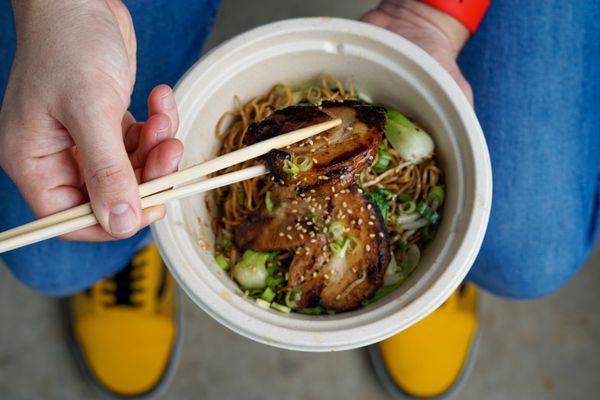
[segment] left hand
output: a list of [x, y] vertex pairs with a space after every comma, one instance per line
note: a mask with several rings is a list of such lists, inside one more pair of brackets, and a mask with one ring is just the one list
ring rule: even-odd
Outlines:
[[413, 0], [383, 0], [378, 7], [362, 16], [360, 20], [370, 23], [399, 34], [422, 48], [434, 58], [450, 73], [469, 101], [473, 105], [473, 94], [470, 86], [462, 74], [456, 62], [456, 58], [462, 47], [469, 37], [469, 32], [466, 27], [452, 17], [419, 1]]

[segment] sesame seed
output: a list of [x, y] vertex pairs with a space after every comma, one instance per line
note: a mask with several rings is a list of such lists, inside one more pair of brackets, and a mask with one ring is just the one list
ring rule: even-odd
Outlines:
[[287, 231], [291, 231], [293, 229], [292, 226], [287, 226], [286, 229]]
[[301, 232], [299, 235], [301, 240], [304, 240], [304, 236]]
[[372, 207], [372, 205], [370, 204], [369, 205], [368, 203], [367, 208], [369, 211]]
[[362, 225], [363, 220], [361, 219], [363, 218], [359, 218], [358, 221], [358, 225]]
[[335, 187], [333, 186], [332, 185], [331, 190], [334, 194], [335, 192]]
[[317, 240], [316, 239], [312, 239], [311, 238], [310, 243], [314, 243], [313, 244], [317, 242]]
[[383, 232], [379, 232], [379, 236], [382, 238], [386, 237], [385, 236]]
[[357, 273], [357, 269], [353, 267], [352, 270], [354, 273]]
[[312, 274], [313, 278], [316, 278], [317, 277], [317, 273], [315, 270]]
[[290, 240], [294, 239], [293, 238], [290, 234], [287, 234], [286, 237]]
[[367, 252], [369, 252], [371, 249], [370, 245], [368, 243], [365, 247]]
[[316, 190], [312, 189], [311, 188], [310, 193], [314, 193], [312, 194], [316, 193]]
[[371, 221], [368, 221], [368, 225], [372, 226], [375, 224]]
[[284, 233], [283, 232], [279, 232], [279, 236], [282, 237], [284, 236]]
[[370, 239], [371, 238], [375, 238], [376, 235], [374, 234], [369, 234]]
[[298, 213], [298, 210], [296, 209], [292, 209], [291, 212], [295, 214], [296, 213]]
[[324, 274], [324, 278], [327, 280], [330, 279], [329, 275], [328, 274]]
[[351, 209], [347, 209], [347, 213], [351, 215], [353, 214], [353, 211]]
[[345, 202], [346, 201], [342, 202], [343, 207], [346, 208], [347, 207], [347, 203]]
[[292, 203], [293, 205], [297, 205], [298, 203], [298, 201], [297, 200], [293, 200]]
[[341, 294], [337, 294], [336, 296], [336, 300], [339, 300], [341, 298]]

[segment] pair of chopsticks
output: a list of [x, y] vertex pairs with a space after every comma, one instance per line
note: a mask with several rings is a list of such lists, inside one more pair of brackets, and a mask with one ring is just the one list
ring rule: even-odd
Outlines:
[[[271, 150], [284, 147], [303, 140], [337, 126], [341, 124], [340, 118], [309, 126], [275, 137], [218, 157], [188, 168], [139, 185], [142, 209], [159, 205], [191, 195], [206, 191], [263, 175], [269, 171], [262, 165], [254, 166], [237, 171], [198, 181], [196, 181], [210, 174], [265, 154]], [[98, 224], [89, 202], [15, 228], [0, 233], [0, 253], [75, 231]]]

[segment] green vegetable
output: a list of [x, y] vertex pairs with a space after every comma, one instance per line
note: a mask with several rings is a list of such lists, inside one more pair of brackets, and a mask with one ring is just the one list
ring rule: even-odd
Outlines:
[[287, 292], [285, 296], [285, 302], [286, 306], [292, 309], [296, 308], [297, 307], [296, 302], [300, 300], [301, 299], [302, 291], [299, 289], [294, 289], [292, 290]]
[[267, 282], [268, 274], [266, 266], [266, 262], [271, 257], [270, 253], [256, 252], [252, 250], [246, 250], [243, 255], [242, 260], [235, 265], [234, 270], [234, 277], [240, 285], [248, 289], [261, 289], [267, 287]]
[[232, 240], [227, 238], [223, 238], [219, 243], [219, 246], [222, 251], [224, 251], [228, 249], [233, 244]]
[[374, 104], [373, 103], [373, 99], [372, 101], [371, 97], [364, 93], [357, 92], [356, 96], [358, 101], [363, 104], [370, 105]]
[[379, 208], [385, 223], [386, 222], [389, 214], [390, 202], [393, 199], [394, 195], [392, 192], [386, 189], [381, 188], [369, 193], [372, 200]]
[[271, 192], [269, 191], [268, 190], [265, 194], [265, 206], [268, 211], [273, 211], [274, 206], [272, 201], [271, 198]]
[[390, 161], [392, 160], [392, 156], [387, 150], [386, 146], [382, 143], [379, 148], [378, 153], [377, 161], [372, 167], [375, 172], [379, 173], [383, 173], [388, 169]]
[[271, 305], [271, 303], [260, 298], [256, 298], [258, 299], [255, 299], [255, 303], [260, 307], [264, 309], [269, 309]]
[[315, 306], [317, 307], [308, 308], [304, 308], [296, 309], [297, 312], [308, 315], [318, 315], [322, 314], [325, 310], [324, 308], [320, 306]]
[[301, 171], [307, 171], [313, 164], [313, 159], [312, 157], [302, 156], [298, 156], [294, 158], [293, 163], [298, 166], [300, 172]]
[[288, 314], [291, 312], [291, 308], [275, 302], [274, 302], [270, 304], [271, 308], [272, 308], [283, 313]]
[[397, 195], [397, 200], [402, 203], [405, 203], [413, 200], [413, 196], [407, 193], [402, 193], [402, 192], [398, 194]]
[[284, 162], [282, 169], [288, 176], [288, 178], [292, 179], [293, 178], [300, 172], [300, 169], [298, 165], [287, 159]]
[[429, 157], [433, 154], [434, 144], [430, 136], [424, 131], [409, 120], [399, 112], [390, 108], [387, 113], [387, 119], [385, 127], [385, 133], [388, 140], [393, 147], [403, 159], [411, 162], [417, 164], [423, 159]]
[[340, 246], [339, 242], [334, 242], [330, 243], [330, 248], [334, 256], [338, 257], [343, 258], [345, 257], [346, 253], [349, 248], [351, 240], [347, 239]]
[[400, 213], [403, 214], [411, 214], [415, 212], [417, 208], [417, 204], [413, 201], [409, 201], [400, 205]]
[[434, 186], [430, 191], [427, 198], [427, 202], [431, 207], [434, 211], [436, 211], [438, 207], [442, 205], [444, 201], [445, 197], [445, 192], [443, 186]]
[[271, 302], [274, 300], [275, 296], [275, 292], [269, 287], [267, 287], [264, 291], [261, 296], [261, 300], [262, 299], [270, 303]]
[[328, 232], [330, 232], [334, 239], [340, 239], [342, 238], [344, 233], [344, 228], [345, 230], [343, 223], [340, 221], [336, 221], [331, 224], [330, 224], [328, 228]]
[[417, 205], [417, 211], [426, 219], [432, 224], [436, 224], [439, 221], [440, 215], [434, 210], [425, 203], [421, 201]]
[[215, 258], [216, 263], [224, 270], [228, 270], [229, 268], [229, 264], [223, 254], [217, 254]]

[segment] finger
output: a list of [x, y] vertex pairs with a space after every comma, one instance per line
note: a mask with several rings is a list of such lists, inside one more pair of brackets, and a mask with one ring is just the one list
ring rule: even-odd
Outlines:
[[140, 132], [138, 146], [134, 153], [130, 157], [131, 164], [134, 168], [138, 168], [144, 165], [149, 152], [157, 145], [171, 135], [171, 124], [169, 118], [164, 114], [157, 114], [150, 117], [147, 122], [142, 125]]
[[183, 145], [178, 139], [167, 139], [155, 147], [149, 154], [144, 167], [142, 175], [142, 181], [146, 182], [171, 173], [177, 170], [181, 158], [183, 153]]
[[[100, 226], [98, 225], [91, 227], [74, 232], [60, 236], [59, 239], [70, 241], [83, 241], [96, 242], [117, 240], [115, 237], [109, 234]], [[161, 205], [147, 208], [142, 211], [140, 229], [145, 227], [158, 220], [162, 219], [165, 214], [165, 207]]]
[[127, 153], [133, 153], [137, 149], [141, 132], [141, 129], [145, 123], [141, 122], [137, 122], [132, 124], [126, 132], [124, 138], [124, 143]]
[[139, 191], [135, 176], [125, 149], [121, 127], [124, 111], [119, 115], [118, 107], [108, 104], [103, 104], [98, 97], [95, 103], [79, 109], [75, 112], [68, 112], [64, 123], [74, 139], [80, 154], [84, 178], [94, 212], [101, 226], [109, 233], [116, 238], [123, 238], [130, 237], [138, 230], [141, 220], [141, 215]]
[[174, 135], [178, 128], [179, 124], [179, 118], [176, 103], [172, 89], [167, 85], [162, 84], [155, 87], [151, 92], [148, 98], [148, 108], [150, 116], [161, 113], [166, 115], [171, 122], [172, 132], [171, 138]]

